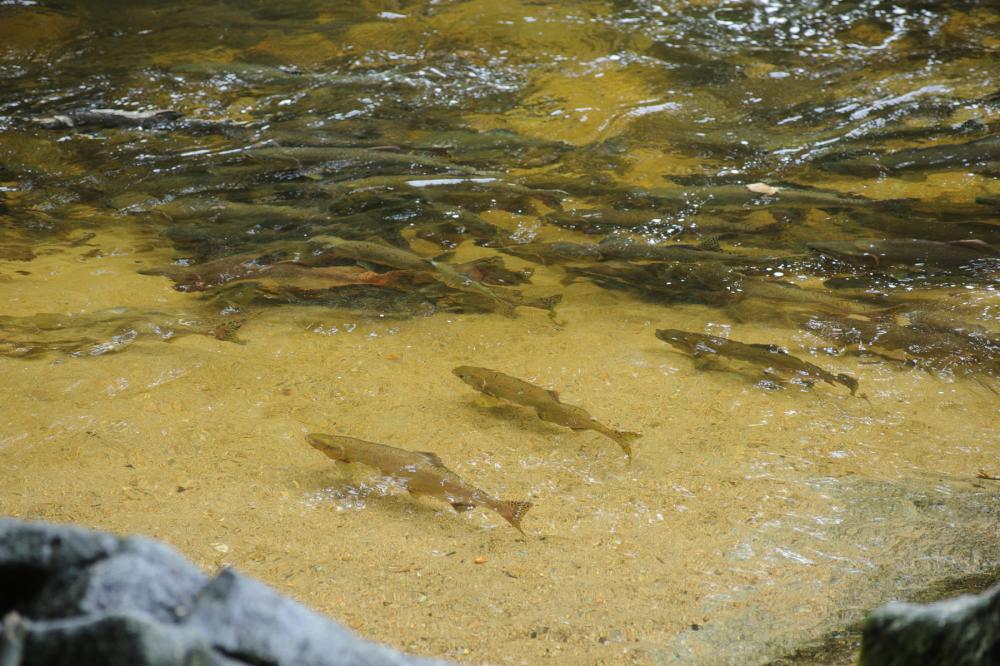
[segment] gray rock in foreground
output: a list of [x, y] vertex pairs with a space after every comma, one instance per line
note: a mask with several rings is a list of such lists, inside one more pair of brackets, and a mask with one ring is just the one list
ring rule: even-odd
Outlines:
[[272, 666], [430, 666], [444, 662], [406, 656], [387, 647], [360, 640], [338, 624], [277, 593], [262, 584], [228, 569], [211, 579], [167, 546], [142, 537], [123, 538], [71, 526], [0, 519], [0, 666], [175, 666]]
[[865, 621], [860, 666], [914, 666], [937, 665], [960, 666], [995, 666], [1000, 663], [1000, 584], [979, 595], [968, 595], [924, 605], [899, 602], [893, 602], [873, 612]]

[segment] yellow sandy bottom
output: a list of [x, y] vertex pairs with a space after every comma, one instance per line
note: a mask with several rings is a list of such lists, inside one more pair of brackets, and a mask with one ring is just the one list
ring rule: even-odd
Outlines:
[[[652, 335], [657, 326], [730, 333], [741, 340], [782, 344], [803, 357], [811, 340], [802, 332], [731, 322], [722, 311], [693, 306], [666, 308], [580, 282], [566, 288], [557, 326], [542, 313], [528, 310], [517, 321], [490, 314], [443, 314], [403, 321], [359, 319], [322, 307], [279, 307], [254, 313], [240, 331], [245, 346], [192, 335], [169, 342], [140, 338], [120, 353], [88, 358], [1, 359], [0, 514], [67, 522], [164, 539], [208, 571], [230, 564], [346, 624], [361, 635], [405, 650], [475, 663], [665, 662], [677, 657], [714, 663], [775, 654], [845, 622], [899, 591], [899, 575], [938, 576], [978, 570], [996, 542], [995, 518], [983, 507], [996, 506], [999, 485], [973, 476], [997, 465], [996, 397], [979, 384], [845, 358], [819, 357], [817, 364], [855, 374], [869, 400], [851, 397], [841, 386], [767, 391], [736, 375], [699, 370]], [[106, 256], [84, 259], [85, 247], [53, 251], [30, 263], [3, 263], [0, 295], [13, 316], [154, 303], [164, 313], [197, 311], [195, 296], [174, 292], [165, 278], [137, 276], [135, 268], [169, 262], [169, 252], [136, 252], [142, 241], [108, 229], [93, 240]], [[403, 494], [362, 466], [341, 468], [306, 445], [303, 435], [313, 431], [338, 433], [437, 454], [466, 480], [500, 497], [535, 502], [524, 520], [526, 538], [486, 509], [459, 514], [442, 502]], [[610, 439], [544, 423], [523, 407], [488, 405], [450, 372], [461, 363], [491, 367], [552, 389], [612, 427], [643, 432], [631, 466]], [[539, 268], [535, 284], [556, 288], [559, 271]]]

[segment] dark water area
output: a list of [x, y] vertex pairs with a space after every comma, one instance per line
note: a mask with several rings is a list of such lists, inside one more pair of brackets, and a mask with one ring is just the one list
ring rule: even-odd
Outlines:
[[[16, 410], [0, 421], [0, 457], [8, 460], [4, 514], [70, 520], [165, 538], [205, 565], [235, 564], [346, 622], [364, 635], [410, 650], [475, 662], [745, 663], [778, 657], [850, 623], [894, 593], [997, 570], [1000, 346], [1000, 11], [993, 2], [854, 1], [500, 2], [58, 2], [0, 1], [0, 299], [0, 362], [9, 379], [0, 394]], [[414, 508], [382, 481], [331, 472], [302, 441], [314, 429], [435, 452], [481, 484], [535, 502], [520, 543], [488, 512], [454, 516], [430, 501]], [[643, 432], [630, 467], [599, 433], [576, 434], [517, 407], [479, 404], [450, 373], [462, 363], [495, 368], [560, 393], [616, 427]], [[449, 551], [507, 563], [457, 575]], [[383, 566], [427, 575], [385, 584]], [[218, 530], [226, 516], [243, 524], [242, 537]], [[477, 617], [477, 631], [455, 631], [457, 617]]]

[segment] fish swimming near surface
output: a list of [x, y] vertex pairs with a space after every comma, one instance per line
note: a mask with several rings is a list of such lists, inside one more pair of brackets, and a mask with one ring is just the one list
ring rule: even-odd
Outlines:
[[613, 440], [623, 449], [630, 460], [632, 455], [630, 443], [642, 436], [640, 433], [613, 430], [597, 421], [585, 410], [579, 407], [562, 403], [557, 392], [544, 389], [517, 378], [489, 369], [470, 366], [459, 366], [452, 373], [477, 390], [489, 396], [533, 408], [540, 419], [576, 430], [593, 430]]
[[903, 149], [880, 155], [868, 155], [860, 157], [850, 157], [818, 164], [822, 169], [859, 177], [873, 178], [882, 175], [910, 172], [922, 172], [926, 174], [938, 171], [957, 169], [965, 171], [982, 172], [994, 169], [1000, 159], [1000, 137], [991, 135], [961, 144], [941, 144], [925, 147]]
[[135, 111], [116, 109], [77, 109], [50, 116], [35, 116], [27, 119], [32, 123], [46, 129], [62, 129], [80, 127], [84, 126], [109, 128], [128, 127], [142, 127], [147, 128], [172, 123], [182, 118], [182, 114], [174, 111], [159, 109], [147, 111]]
[[467, 483], [454, 472], [448, 469], [437, 455], [431, 452], [413, 451], [345, 436], [313, 433], [306, 436], [308, 444], [335, 461], [346, 463], [361, 463], [377, 469], [383, 474], [402, 483], [411, 494], [432, 496], [449, 502], [456, 511], [467, 511], [479, 505], [493, 510], [523, 534], [521, 519], [533, 504], [525, 501], [506, 501], [497, 499], [482, 490]]
[[903, 239], [865, 239], [813, 242], [807, 243], [808, 248], [823, 255], [856, 264], [874, 266], [884, 266], [897, 264], [912, 265], [956, 266], [966, 264], [973, 261], [989, 259], [995, 261], [1000, 261], [1000, 252], [985, 242], [971, 239], [947, 242], [943, 242], [920, 239]]
[[810, 386], [818, 380], [847, 387], [853, 396], [857, 390], [859, 382], [848, 374], [834, 374], [794, 356], [774, 345], [764, 344], [748, 344], [724, 338], [674, 329], [660, 329], [655, 332], [656, 337], [699, 361], [712, 361], [725, 360], [738, 369], [745, 369], [748, 365], [751, 372], [761, 372], [768, 377], [797, 382]]

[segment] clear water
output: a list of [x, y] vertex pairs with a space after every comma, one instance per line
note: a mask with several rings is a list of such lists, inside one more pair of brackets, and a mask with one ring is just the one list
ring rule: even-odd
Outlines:
[[[372, 638], [409, 651], [473, 663], [745, 663], [771, 660], [855, 621], [887, 599], [911, 596], [941, 580], [998, 570], [1000, 481], [1000, 445], [997, 427], [998, 263], [981, 244], [971, 260], [886, 258], [873, 252], [850, 263], [809, 250], [808, 243], [859, 239], [1000, 242], [1000, 13], [987, 2], [300, 2], [0, 3], [0, 513], [158, 536], [207, 568], [232, 564]], [[307, 446], [303, 435], [318, 430], [436, 453], [466, 480], [502, 498], [532, 500], [523, 537], [486, 509], [459, 514], [434, 498], [416, 498], [366, 467], [337, 465]], [[530, 409], [485, 400], [450, 373], [462, 363], [493, 368], [552, 390], [613, 428], [643, 432], [630, 465], [610, 439], [540, 421]], [[655, 338], [664, 327], [777, 346], [828, 371], [858, 378], [857, 396], [840, 385], [783, 383], [754, 364], [703, 364]], [[315, 260], [320, 235], [385, 243], [468, 270], [472, 288], [365, 259]], [[64, 125], [80, 109], [176, 112], [142, 126]], [[696, 246], [667, 261], [579, 255], [628, 240], [634, 247]], [[554, 313], [530, 305], [561, 295]], [[556, 242], [576, 244], [576, 257], [553, 251]], [[522, 303], [508, 318], [498, 301]]]

